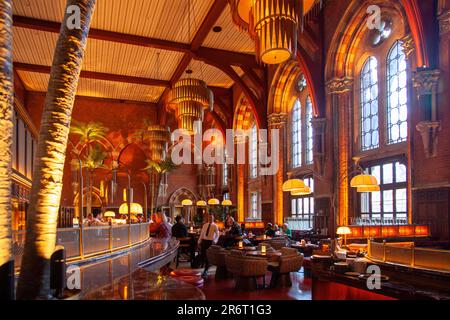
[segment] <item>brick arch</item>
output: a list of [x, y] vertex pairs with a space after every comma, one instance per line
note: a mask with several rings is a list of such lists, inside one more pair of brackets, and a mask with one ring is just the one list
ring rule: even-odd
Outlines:
[[269, 91], [268, 114], [277, 113], [282, 113], [289, 114], [293, 104], [297, 98], [294, 87], [296, 81], [302, 73], [304, 74], [308, 87], [309, 95], [313, 105], [313, 111], [316, 116], [319, 114], [313, 88], [313, 84], [311, 76], [304, 64], [299, 63], [300, 60], [292, 60], [280, 65], [277, 70], [273, 79], [270, 92]]
[[252, 108], [245, 96], [241, 96], [238, 104], [236, 108], [234, 113], [233, 128], [235, 130], [247, 130], [251, 128], [253, 123], [256, 123], [259, 129], [259, 124]]
[[332, 39], [330, 48], [327, 55], [325, 70], [325, 78], [328, 81], [334, 78], [353, 77], [353, 69], [356, 50], [367, 30], [366, 21], [368, 15], [366, 11], [369, 5], [378, 5], [385, 10], [396, 11], [400, 16], [404, 17], [405, 25], [409, 26], [416, 48], [416, 62], [418, 66], [429, 65], [423, 30], [423, 25], [417, 3], [417, 0], [401, 0], [398, 2], [387, 2], [379, 0], [374, 1], [372, 0], [353, 0], [337, 27]]
[[188, 189], [184, 187], [180, 188], [174, 192], [172, 194], [169, 199], [169, 205], [172, 206], [178, 204], [180, 203], [175, 203], [176, 200], [181, 196], [185, 196], [194, 202], [194, 203], [201, 199], [195, 194], [195, 193]]

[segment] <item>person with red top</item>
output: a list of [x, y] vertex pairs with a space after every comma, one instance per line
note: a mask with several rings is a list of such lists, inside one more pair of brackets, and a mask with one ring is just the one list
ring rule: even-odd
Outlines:
[[156, 215], [156, 219], [157, 229], [155, 230], [156, 236], [156, 238], [161, 238], [159, 239], [166, 238], [171, 238], [172, 235], [171, 230], [171, 225], [167, 222], [167, 218], [165, 214], [160, 212], [159, 211]]

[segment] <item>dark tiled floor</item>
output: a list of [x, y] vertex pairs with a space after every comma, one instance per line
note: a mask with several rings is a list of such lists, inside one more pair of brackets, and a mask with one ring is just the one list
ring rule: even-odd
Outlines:
[[[296, 273], [291, 273], [292, 288], [267, 289], [261, 289], [256, 291], [248, 292], [234, 289], [234, 280], [230, 279], [224, 280], [215, 280], [215, 269], [211, 268], [208, 276], [203, 287], [201, 289], [204, 293], [207, 300], [312, 300], [311, 279], [304, 277], [303, 271]], [[266, 276], [266, 284], [270, 284], [270, 272]], [[179, 268], [188, 267], [187, 265], [180, 264]], [[262, 284], [262, 279], [259, 279], [259, 284]]]

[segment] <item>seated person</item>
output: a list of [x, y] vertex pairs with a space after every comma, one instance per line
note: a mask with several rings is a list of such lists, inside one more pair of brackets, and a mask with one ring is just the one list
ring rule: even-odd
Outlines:
[[268, 237], [274, 237], [275, 235], [275, 233], [272, 223], [268, 223], [265, 230], [265, 235]]
[[102, 213], [100, 210], [96, 209], [93, 214], [93, 219], [90, 223], [90, 226], [104, 226], [109, 224], [104, 222], [103, 221]]
[[156, 233], [156, 238], [164, 239], [167, 238], [171, 238], [172, 236], [171, 230], [171, 226], [168, 224], [166, 215], [164, 213], [158, 212], [156, 215], [156, 223], [158, 226], [158, 228], [155, 233]]
[[237, 223], [233, 217], [229, 216], [226, 221], [226, 224], [227, 228], [224, 236], [221, 242], [224, 247], [230, 247], [234, 245], [235, 243], [235, 238], [238, 237], [242, 236], [242, 231], [241, 226]]
[[179, 239], [180, 238], [186, 238], [188, 235], [188, 229], [186, 225], [184, 223], [184, 219], [182, 216], [178, 215], [175, 219], [175, 223], [176, 222], [172, 227], [171, 232], [172, 232], [172, 236]]
[[282, 227], [282, 234], [287, 236], [288, 238], [292, 238], [292, 232], [287, 223], [284, 223]]

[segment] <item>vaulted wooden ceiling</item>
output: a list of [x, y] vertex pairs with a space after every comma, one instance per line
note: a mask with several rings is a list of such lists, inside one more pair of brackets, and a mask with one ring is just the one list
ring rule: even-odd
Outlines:
[[[97, 0], [97, 7], [93, 19], [77, 95], [125, 100], [132, 100], [157, 103], [173, 83], [184, 76], [186, 69], [193, 69], [195, 77], [205, 80], [208, 85], [220, 90], [230, 88], [244, 72], [242, 66], [249, 70], [253, 67], [258, 68], [254, 58], [254, 45], [247, 33], [239, 31], [233, 23], [227, 0], [192, 0], [191, 26], [189, 30], [188, 0], [172, 0], [168, 1], [152, 0]], [[14, 0], [14, 57], [15, 69], [28, 90], [33, 91], [46, 92], [50, 68], [61, 22], [64, 15], [66, 0]], [[225, 58], [232, 67], [227, 75], [208, 60]], [[212, 31], [214, 26], [220, 26], [223, 32], [217, 33]], [[158, 56], [160, 68], [159, 73], [157, 67]]]

